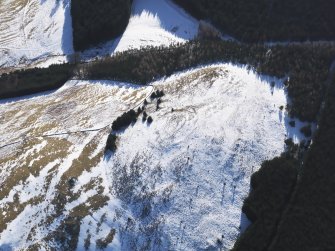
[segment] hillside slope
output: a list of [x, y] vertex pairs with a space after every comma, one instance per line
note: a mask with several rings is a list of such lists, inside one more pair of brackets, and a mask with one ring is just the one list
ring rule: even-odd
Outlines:
[[139, 48], [145, 46], [157, 46], [164, 45], [166, 46], [172, 43], [181, 42], [194, 38], [197, 33], [198, 26], [198, 22], [188, 15], [182, 10], [176, 6], [169, 0], [135, 0], [133, 4], [133, 9], [129, 24], [117, 45], [116, 51], [122, 51], [133, 48]]
[[[2, 0], [0, 4], [0, 67], [14, 66], [20, 64], [26, 64], [37, 59], [73, 53], [72, 42], [72, 26], [70, 12], [69, 0], [60, 1], [50, 0]], [[62, 62], [65, 57], [55, 57], [51, 60], [55, 62]]]
[[83, 53], [84, 57], [94, 57], [98, 55], [104, 55], [148, 46], [167, 46], [171, 44], [185, 42], [192, 39], [197, 35], [198, 29], [198, 22], [170, 0], [133, 0], [132, 11], [128, 26], [122, 35], [118, 38], [94, 48], [88, 50]]
[[[284, 149], [286, 135], [300, 137], [287, 127], [288, 117], [278, 108], [288, 102], [279, 80], [274, 90], [270, 88], [269, 78], [260, 79], [245, 69], [229, 65], [215, 65], [195, 69], [154, 83], [153, 87], [166, 93], [157, 111], [155, 101], [149, 101], [146, 111], [153, 119], [153, 124], [142, 123], [141, 116], [135, 124], [119, 134], [118, 148], [115, 154], [104, 155], [104, 147], [109, 131], [108, 124], [121, 114], [141, 103], [152, 91], [152, 87], [137, 87], [106, 82], [70, 82], [58, 91], [30, 99], [0, 104], [1, 131], [7, 132], [1, 136], [1, 142], [20, 142], [0, 149], [2, 169], [0, 175], [2, 186], [0, 192], [0, 210], [1, 217], [0, 242], [3, 247], [22, 248], [50, 248], [55, 247], [82, 250], [85, 246], [91, 250], [104, 246], [109, 250], [124, 250], [145, 248], [150, 250], [169, 248], [176, 250], [195, 250], [223, 246], [225, 251], [232, 246], [244, 224], [241, 212], [242, 203], [249, 190], [250, 175], [259, 168], [262, 161], [279, 155]], [[99, 131], [65, 134], [87, 128], [100, 129]], [[58, 132], [66, 133], [56, 136], [42, 136]], [[11, 235], [19, 230], [20, 235]]]

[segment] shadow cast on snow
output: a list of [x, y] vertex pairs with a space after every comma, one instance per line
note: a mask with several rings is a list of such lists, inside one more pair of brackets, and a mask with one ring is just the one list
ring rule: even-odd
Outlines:
[[[198, 23], [195, 19], [178, 6], [174, 4], [171, 0], [134, 0], [132, 8], [132, 13], [130, 19], [130, 23], [133, 18], [141, 18], [154, 20], [159, 24], [162, 29], [180, 39], [188, 40], [191, 37], [190, 32], [187, 27], [181, 28], [188, 20], [191, 27], [191, 23]], [[123, 34], [121, 36], [113, 40], [102, 43], [83, 52], [83, 56], [88, 59], [91, 59], [97, 56], [102, 56], [109, 55], [113, 54], [116, 50], [122, 38]]]
[[0, 247], [0, 251], [10, 251], [14, 250], [11, 245], [7, 244], [1, 244]]
[[[64, 55], [66, 55], [67, 61], [71, 61], [70, 56], [74, 53], [73, 44], [73, 37], [72, 26], [71, 7], [71, 1], [69, 0], [64, 0], [62, 4], [63, 4], [64, 12], [64, 21], [62, 37], [61, 43], [62, 43], [61, 47]], [[59, 5], [59, 1], [57, 5], [58, 7]]]

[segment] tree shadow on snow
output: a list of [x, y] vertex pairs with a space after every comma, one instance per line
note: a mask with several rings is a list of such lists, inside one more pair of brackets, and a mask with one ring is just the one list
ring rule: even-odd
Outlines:
[[64, 55], [67, 55], [67, 61], [70, 61], [70, 55], [74, 54], [73, 43], [72, 23], [71, 10], [71, 1], [69, 0], [65, 0], [63, 1], [64, 15], [64, 21], [62, 37], [61, 44], [62, 42], [62, 50]]
[[10, 246], [12, 245], [6, 244], [1, 244], [0, 249], [0, 251], [11, 251], [14, 249]]

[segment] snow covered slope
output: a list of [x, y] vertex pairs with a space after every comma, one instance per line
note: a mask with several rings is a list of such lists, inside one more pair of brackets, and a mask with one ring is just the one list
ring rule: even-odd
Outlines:
[[[8, 147], [0, 148], [0, 247], [50, 249], [54, 247], [62, 250], [83, 249], [93, 250], [104, 247], [109, 250], [200, 250], [208, 248], [228, 250], [233, 244], [239, 234], [243, 219], [241, 212], [243, 198], [248, 195], [250, 175], [259, 168], [262, 161], [278, 155], [284, 150], [284, 140], [288, 134], [292, 136], [294, 132], [288, 130], [286, 113], [278, 109], [288, 101], [280, 82], [275, 80], [277, 84], [272, 90], [267, 78], [261, 79], [241, 67], [224, 64], [197, 68], [154, 83], [154, 88], [166, 92], [157, 111], [156, 102], [149, 100], [146, 112], [154, 119], [152, 124], [143, 123], [141, 118], [132, 126], [120, 133], [117, 151], [111, 155], [104, 155], [104, 147], [110, 127], [104, 127], [125, 111], [138, 106], [154, 89], [150, 86], [144, 87], [108, 82], [89, 82], [71, 81], [58, 91], [31, 98], [0, 104], [1, 143], [20, 141]], [[88, 131], [47, 137], [46, 134], [69, 131], [74, 132], [86, 128], [103, 128], [97, 131]]]
[[[107, 82], [81, 82], [71, 81], [57, 91], [32, 98], [0, 104], [0, 127], [2, 132], [0, 140], [2, 143], [19, 141], [19, 143], [0, 149], [0, 248], [10, 247], [15, 250], [20, 249], [40, 250], [44, 247], [47, 251], [52, 247], [58, 247], [57, 250], [72, 250], [74, 247], [61, 241], [63, 236], [72, 236], [68, 229], [75, 231], [76, 224], [72, 224], [71, 220], [78, 224], [81, 218], [93, 213], [110, 201], [108, 183], [105, 177], [105, 169], [100, 167], [99, 163], [103, 160], [104, 148], [109, 131], [108, 124], [125, 111], [142, 102], [145, 97], [152, 91], [152, 87], [145, 87], [141, 88], [127, 84]], [[73, 189], [68, 185], [71, 178], [75, 179], [81, 175], [88, 178], [80, 179], [77, 187]], [[46, 136], [56, 132], [74, 132], [51, 137]], [[95, 129], [103, 128], [97, 131], [75, 132], [82, 129]], [[96, 235], [103, 236], [104, 232]], [[88, 172], [90, 175], [82, 175]]]
[[[45, 67], [53, 63], [60, 63], [66, 61], [66, 55], [73, 54], [72, 37], [72, 24], [70, 12], [70, 0], [2, 0], [0, 4], [0, 67], [18, 66], [22, 66], [33, 63], [37, 66], [41, 67]], [[84, 52], [83, 57], [88, 59], [97, 55], [105, 55], [134, 48], [138, 48], [146, 46], [166, 46], [173, 43], [184, 42], [195, 37], [198, 30], [198, 22], [169, 0], [134, 0], [132, 8], [132, 13], [129, 24], [123, 35], [117, 39], [106, 43], [97, 48], [94, 48]]]
[[[72, 25], [70, 13], [70, 0], [0, 0], [0, 66], [11, 66], [21, 64], [25, 64], [33, 60], [54, 56], [73, 53], [72, 44]], [[65, 60], [61, 56], [60, 61]], [[52, 62], [58, 62], [57, 58]]]
[[164, 90], [167, 95], [163, 97], [163, 102], [160, 109], [156, 112], [156, 104], [149, 105], [147, 113], [152, 116], [154, 122], [150, 125], [140, 122], [122, 133], [118, 149], [107, 165], [113, 186], [111, 190], [118, 199], [122, 200], [125, 209], [132, 215], [130, 227], [120, 230], [123, 250], [145, 249], [150, 250], [208, 250], [208, 248], [228, 250], [234, 243], [239, 233], [243, 218], [241, 211], [243, 199], [248, 193], [251, 174], [258, 169], [263, 161], [279, 155], [284, 151], [284, 140], [287, 135], [284, 116], [278, 107], [287, 103], [283, 89], [276, 87], [272, 94], [269, 84], [261, 81], [253, 74], [248, 74], [245, 69], [227, 65], [218, 65], [211, 67], [207, 67], [176, 76], [155, 84], [156, 89]]
[[129, 24], [126, 30], [119, 41], [117, 43], [116, 51], [123, 51], [132, 48], [138, 48], [146, 46], [153, 46], [168, 45], [172, 43], [181, 42], [194, 38], [197, 33], [198, 26], [198, 22], [183, 11], [169, 0], [135, 0], [133, 4], [133, 9]]
[[190, 16], [177, 6], [170, 0], [134, 0], [133, 2], [131, 18], [127, 27], [124, 33], [121, 37], [113, 41], [108, 42], [100, 47], [91, 49], [84, 53], [87, 57], [99, 55], [111, 54], [122, 51], [149, 46], [167, 46], [174, 43], [181, 43], [193, 39], [197, 34], [199, 25], [197, 20]]

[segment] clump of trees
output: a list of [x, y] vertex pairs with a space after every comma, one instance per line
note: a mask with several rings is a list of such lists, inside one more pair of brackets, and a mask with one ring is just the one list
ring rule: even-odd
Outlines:
[[114, 240], [114, 237], [116, 233], [116, 230], [115, 229], [111, 229], [109, 233], [106, 237], [102, 239], [98, 239], [96, 242], [96, 247], [101, 250], [102, 250], [106, 249], [109, 244]]
[[163, 91], [161, 90], [157, 90], [157, 91], [152, 93], [150, 96], [151, 99], [155, 99], [163, 97], [165, 95]]
[[73, 43], [75, 51], [80, 51], [103, 42], [114, 38], [122, 34], [128, 24], [131, 12], [131, 8], [132, 0], [71, 0], [71, 9], [73, 32]]
[[[77, 78], [84, 79], [109, 79], [130, 82], [143, 85], [149, 83], [154, 79], [170, 75], [177, 71], [183, 70], [202, 65], [218, 62], [227, 62], [246, 65], [248, 69], [260, 74], [265, 74], [285, 79], [285, 85], [292, 100], [292, 104], [286, 107], [291, 117], [296, 117], [304, 121], [313, 121], [317, 118], [325, 92], [325, 84], [329, 71], [330, 64], [335, 56], [335, 47], [330, 45], [300, 45], [274, 46], [243, 44], [230, 41], [211, 41], [191, 41], [185, 44], [176, 44], [169, 47], [150, 47], [117, 53], [112, 57], [108, 57], [92, 62], [79, 65], [77, 69]], [[74, 66], [67, 64], [48, 67], [47, 69], [33, 69], [15, 72], [8, 75], [0, 76], [0, 86], [5, 87], [0, 92], [0, 97], [7, 97], [27, 94], [59, 87], [71, 77]], [[155, 96], [162, 94], [155, 92]]]
[[312, 136], [312, 132], [311, 125], [307, 125], [305, 126], [300, 129], [301, 133], [303, 133], [305, 137], [310, 137]]
[[331, 0], [297, 0], [293, 1], [289, 0], [274, 0], [270, 1], [264, 0], [251, 0], [247, 1], [241, 0], [173, 0], [178, 4], [194, 16], [199, 19], [209, 20], [222, 31], [235, 37], [240, 40], [247, 42], [274, 41], [294, 41], [317, 40], [333, 40], [335, 37], [335, 16], [333, 13], [335, 9], [335, 2]]
[[115, 120], [112, 124], [112, 129], [113, 131], [117, 131], [121, 129], [126, 128], [133, 123], [135, 123], [137, 120], [137, 116], [138, 118], [139, 113], [137, 113], [132, 109], [124, 113]]

